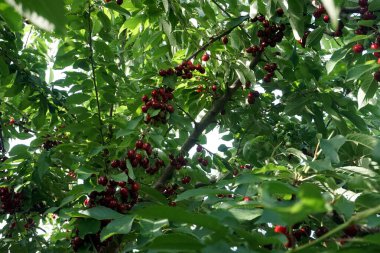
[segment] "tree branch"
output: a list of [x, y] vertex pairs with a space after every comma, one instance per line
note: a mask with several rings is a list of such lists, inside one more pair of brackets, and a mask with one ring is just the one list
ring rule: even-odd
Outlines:
[[248, 16], [246, 16], [243, 20], [231, 28], [225, 31], [219, 35], [211, 37], [209, 41], [200, 48], [185, 60], [188, 61], [194, 58], [201, 52], [206, 50], [207, 48], [208, 47], [216, 41], [220, 40], [223, 36], [227, 35], [233, 31], [236, 27], [238, 27], [245, 21], [250, 17]]
[[102, 145], [104, 146], [105, 144], [103, 132], [103, 122], [101, 118], [100, 109], [99, 95], [97, 83], [96, 79], [95, 66], [94, 54], [92, 36], [92, 30], [91, 9], [91, 0], [88, 0], [89, 7], [88, 8], [88, 27], [89, 31], [88, 42], [90, 50], [90, 54], [89, 57], [91, 65], [92, 75], [92, 79], [94, 84], [96, 99], [97, 107], [97, 111], [100, 127], [99, 131], [100, 131]]
[[[182, 146], [180, 150], [181, 155], [187, 154], [190, 149], [197, 143], [198, 139], [202, 134], [205, 129], [211, 124], [224, 108], [227, 102], [231, 99], [233, 95], [242, 85], [241, 81], [238, 78], [231, 86], [227, 88], [225, 93], [220, 97], [214, 101], [211, 108], [202, 119], [196, 126], [194, 130]], [[165, 169], [163, 173], [154, 185], [154, 188], [158, 189], [163, 186], [166, 182], [172, 178], [175, 170], [175, 168], [169, 164]], [[261, 54], [258, 54], [252, 61], [250, 66], [255, 67], [259, 61]]]

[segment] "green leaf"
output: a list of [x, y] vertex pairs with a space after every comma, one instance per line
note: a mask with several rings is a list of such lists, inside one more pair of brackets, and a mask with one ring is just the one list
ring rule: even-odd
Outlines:
[[15, 146], [9, 151], [9, 155], [12, 157], [13, 156], [20, 158], [28, 158], [30, 155], [28, 151], [28, 146], [21, 144], [19, 144]]
[[342, 48], [334, 52], [331, 58], [327, 63], [326, 65], [327, 73], [328, 74], [332, 72], [337, 64], [339, 62], [343, 59], [344, 59], [347, 54], [348, 54], [349, 50], [346, 48]]
[[198, 189], [194, 189], [188, 190], [178, 195], [177, 196], [176, 201], [180, 201], [194, 197], [195, 197], [214, 196], [218, 194], [231, 194], [231, 192], [226, 190], [215, 189], [211, 188], [196, 188]]
[[22, 16], [28, 19], [33, 23], [39, 27], [50, 32], [54, 31], [58, 33], [62, 34], [65, 32], [66, 14], [65, 16], [66, 10], [64, 6], [64, 0], [56, 0], [52, 1], [40, 0], [35, 0], [31, 1], [27, 0], [3, 0], [10, 5]]
[[377, 81], [373, 78], [372, 74], [367, 74], [366, 76], [361, 79], [361, 85], [357, 95], [358, 105], [358, 109], [362, 108], [369, 103], [370, 99], [372, 99], [378, 89], [379, 86]]
[[112, 219], [117, 219], [123, 217], [123, 215], [113, 210], [102, 206], [98, 206], [98, 207], [91, 208], [86, 210], [80, 210], [79, 213], [86, 216], [99, 220]]
[[311, 32], [307, 38], [306, 43], [306, 47], [319, 45], [324, 33], [325, 29], [324, 27], [319, 27]]
[[72, 95], [67, 98], [66, 102], [70, 104], [82, 104], [87, 101], [90, 100], [91, 96], [90, 96], [86, 94], [81, 93], [77, 93]]
[[364, 64], [356, 64], [352, 67], [348, 69], [348, 71], [346, 79], [347, 81], [358, 80], [365, 74], [379, 67], [375, 64], [373, 64], [373, 61], [369, 61]]
[[174, 233], [172, 234], [168, 234], [159, 236], [153, 239], [153, 241], [149, 244], [147, 246], [148, 249], [159, 250], [165, 250], [165, 252], [171, 251], [180, 252], [186, 251], [187, 252], [199, 252], [199, 251], [203, 246], [201, 242], [195, 237], [188, 234], [178, 233]]
[[0, 0], [0, 15], [1, 15], [12, 30], [17, 31], [21, 30], [23, 25], [22, 21], [22, 17], [9, 5], [4, 2], [4, 0]]
[[302, 18], [303, 16], [303, 9], [304, 5], [302, 1], [294, 0], [278, 0], [278, 4], [279, 3], [281, 7], [289, 17], [289, 19], [295, 38], [298, 40], [302, 38], [304, 33], [304, 22]]
[[84, 236], [88, 234], [95, 234], [99, 231], [101, 223], [99, 220], [89, 219], [78, 219], [77, 222], [77, 227], [79, 231], [79, 234], [80, 238], [84, 239]]
[[114, 220], [107, 225], [101, 232], [100, 237], [102, 242], [112, 236], [118, 234], [128, 234], [131, 230], [132, 226], [135, 216], [131, 215], [125, 215], [124, 217], [117, 219]]
[[347, 171], [357, 173], [355, 174], [360, 174], [366, 177], [374, 177], [378, 176], [378, 174], [372, 170], [363, 167], [353, 166], [344, 166], [346, 167], [342, 167], [338, 168], [344, 171]]
[[354, 134], [349, 134], [346, 136], [347, 140], [364, 146], [370, 149], [374, 149], [377, 144], [379, 143], [379, 139], [373, 136], [360, 133], [352, 133]]
[[131, 14], [130, 12], [117, 4], [115, 4], [117, 3], [112, 1], [106, 4], [105, 5], [106, 8], [113, 10], [119, 13], [129, 17]]
[[332, 163], [339, 163], [340, 161], [338, 153], [338, 151], [340, 148], [347, 140], [344, 136], [339, 135], [334, 137], [329, 140], [322, 139], [320, 143], [321, 148], [326, 157], [330, 158]]
[[214, 218], [207, 215], [190, 212], [182, 208], [178, 207], [173, 207], [158, 205], [152, 205], [140, 209], [136, 209], [135, 214], [143, 218], [150, 219], [168, 219], [169, 221], [183, 223], [199, 225], [216, 232], [222, 234], [227, 234], [227, 228], [221, 224]]

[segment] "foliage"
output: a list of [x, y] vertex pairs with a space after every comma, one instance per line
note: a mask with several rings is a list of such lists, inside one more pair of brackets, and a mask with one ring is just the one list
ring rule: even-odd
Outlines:
[[[380, 79], [380, 38], [378, 29], [380, 5], [376, 0], [363, 1], [253, 0], [249, 1], [127, 0], [50, 1], [0, 0], [0, 221], [1, 252], [215, 252], [364, 252], [377, 252], [379, 245], [380, 181], [379, 164], [380, 159], [378, 86]], [[206, 135], [216, 129], [231, 146], [220, 145], [217, 154], [209, 151], [206, 144], [215, 141]]]

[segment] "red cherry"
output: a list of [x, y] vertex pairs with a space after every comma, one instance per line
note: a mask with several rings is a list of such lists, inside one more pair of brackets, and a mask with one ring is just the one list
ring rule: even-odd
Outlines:
[[373, 44], [372, 42], [370, 48], [374, 50], [377, 50], [379, 48], [379, 44], [378, 44], [374, 42]]
[[300, 230], [305, 236], [309, 237], [311, 234], [311, 228], [308, 226], [302, 226]]
[[168, 205], [172, 207], [175, 207], [177, 205], [176, 202], [172, 201], [171, 202], [170, 201]]
[[123, 4], [123, 0], [116, 0], [116, 2], [118, 5], [122, 5]]
[[380, 70], [379, 70], [375, 72], [374, 75], [374, 79], [379, 82], [380, 82]]
[[111, 162], [111, 166], [112, 168], [116, 168], [120, 166], [120, 160], [114, 160]]
[[147, 95], [143, 95], [142, 97], [142, 101], [145, 102], [147, 102], [149, 99]]
[[357, 44], [352, 47], [353, 52], [358, 54], [363, 53], [361, 52], [365, 49], [364, 48], [361, 44]]
[[380, 64], [380, 58], [379, 56], [377, 63]]
[[327, 228], [323, 226], [318, 228], [317, 228], [315, 232], [315, 234], [317, 238], [320, 237], [329, 232], [328, 228]]
[[251, 198], [247, 196], [244, 196], [243, 199], [243, 201], [247, 202], [251, 200]]
[[136, 149], [142, 149], [143, 148], [143, 144], [144, 144], [142, 140], [137, 140], [135, 144]]
[[174, 107], [172, 105], [168, 104], [166, 107], [166, 108], [169, 113], [173, 113], [174, 111]]
[[223, 36], [222, 38], [222, 42], [225, 46], [228, 42], [228, 37], [227, 36]]
[[132, 185], [131, 189], [134, 191], [138, 191], [140, 188], [140, 184], [136, 182], [135, 181]]
[[207, 62], [210, 58], [209, 54], [205, 53], [202, 57], [202, 61], [203, 61]]
[[123, 187], [127, 186], [126, 185], [126, 182], [124, 181], [120, 181], [119, 183], [118, 181], [118, 186]]
[[212, 89], [215, 93], [217, 89], [217, 85], [213, 85], [212, 88]]
[[328, 23], [330, 19], [328, 15], [324, 15], [323, 20], [325, 23]]
[[380, 52], [374, 52], [373, 54], [376, 58], [380, 58]]
[[282, 226], [276, 225], [274, 229], [275, 234], [276, 233], [280, 233], [285, 234], [287, 233], [287, 228], [284, 226]]
[[134, 159], [136, 154], [135, 150], [129, 150], [127, 153], [128, 158], [131, 160], [133, 160]]
[[12, 116], [9, 121], [9, 124], [12, 125], [15, 123], [15, 120]]
[[183, 177], [181, 181], [183, 184], [187, 184], [190, 183], [191, 179], [191, 177], [190, 176], [186, 176], [184, 177]]
[[167, 74], [166, 70], [160, 70], [159, 73], [159, 75], [163, 77], [167, 75]]
[[204, 166], [208, 166], [208, 160], [207, 159], [203, 159], [202, 162], [203, 167]]
[[283, 17], [284, 12], [285, 11], [281, 8], [277, 8], [276, 11], [277, 15], [281, 17], [282, 15]]
[[350, 225], [350, 226], [345, 228], [343, 231], [347, 236], [353, 237], [357, 235], [358, 231], [358, 226], [354, 224], [355, 225]]
[[368, 0], [359, 0], [358, 4], [360, 5], [358, 6], [364, 7], [368, 6]]
[[124, 198], [128, 198], [129, 194], [129, 192], [127, 188], [126, 187], [122, 187], [120, 190], [120, 195]]
[[101, 185], [106, 186], [108, 182], [108, 180], [106, 176], [100, 176], [98, 179], [98, 184]]
[[202, 152], [203, 148], [201, 145], [197, 145], [196, 151], [198, 152]]
[[90, 199], [86, 198], [84, 201], [83, 205], [87, 207], [89, 205]]

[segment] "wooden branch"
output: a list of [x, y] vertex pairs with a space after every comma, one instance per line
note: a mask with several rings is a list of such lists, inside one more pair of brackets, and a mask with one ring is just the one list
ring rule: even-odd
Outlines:
[[[225, 93], [220, 97], [214, 101], [211, 108], [202, 119], [196, 126], [194, 130], [182, 146], [180, 150], [180, 154], [183, 155], [187, 154], [192, 147], [197, 143], [199, 138], [202, 134], [205, 129], [213, 122], [215, 122], [216, 118], [224, 108], [227, 102], [231, 99], [233, 95], [242, 85], [241, 81], [238, 78], [232, 85], [227, 88]], [[174, 174], [175, 168], [170, 164], [166, 166], [164, 171], [160, 177], [154, 185], [154, 188], [158, 189], [165, 185], [165, 183], [171, 179]], [[261, 54], [258, 54], [252, 61], [250, 65], [251, 67], [255, 67], [258, 63], [260, 58], [261, 58]]]

